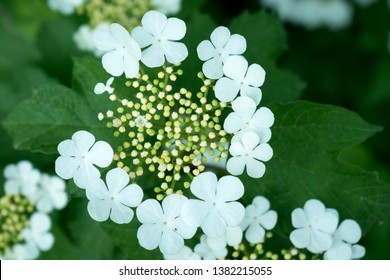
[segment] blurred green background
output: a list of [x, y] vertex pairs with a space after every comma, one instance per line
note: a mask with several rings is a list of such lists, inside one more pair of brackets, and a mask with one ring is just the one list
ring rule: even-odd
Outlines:
[[[365, 143], [342, 152], [341, 159], [370, 171], [376, 171], [385, 182], [390, 182], [390, 129], [390, 59], [388, 45], [390, 26], [390, 13], [386, 0], [380, 0], [364, 9], [356, 7], [352, 24], [338, 31], [333, 31], [323, 28], [312, 30], [286, 23], [284, 24], [288, 42], [288, 49], [277, 62], [279, 67], [289, 70], [299, 76], [305, 84], [301, 99], [345, 107], [356, 112], [370, 123], [382, 126], [383, 130]], [[72, 56], [86, 55], [78, 51], [71, 38], [83, 19], [76, 16], [63, 16], [50, 10], [44, 0], [0, 0], [0, 117], [2, 121], [14, 106], [31, 95], [35, 85], [58, 82], [70, 86], [71, 82]], [[54, 250], [42, 255], [42, 258], [77, 259], [119, 258], [124, 257], [105, 233], [82, 210], [86, 201], [77, 197], [72, 199], [68, 207], [54, 218], [61, 222], [53, 229], [57, 240]], [[218, 25], [228, 25], [232, 19], [245, 11], [252, 13], [262, 9], [257, 0], [236, 1], [234, 6], [228, 5], [222, 0], [184, 0], [183, 15], [196, 8], [202, 13], [209, 14]], [[15, 150], [11, 139], [0, 126], [0, 171], [8, 164], [16, 162], [21, 159], [29, 159], [41, 171], [53, 174], [55, 156], [37, 154]], [[359, 242], [367, 248], [365, 259], [390, 259], [390, 218], [377, 225]], [[96, 242], [105, 246], [95, 247]], [[2, 172], [0, 182], [3, 182]], [[84, 213], [80, 216], [74, 213]]]

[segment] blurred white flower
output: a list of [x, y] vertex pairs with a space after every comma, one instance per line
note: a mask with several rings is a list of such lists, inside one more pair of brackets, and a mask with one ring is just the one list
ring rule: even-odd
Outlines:
[[111, 87], [112, 82], [113, 84], [114, 78], [112, 77], [107, 80], [106, 84], [100, 82], [96, 84], [94, 89], [94, 93], [98, 95], [103, 94], [105, 92], [109, 93], [109, 94], [113, 93], [114, 89], [114, 88]]
[[324, 259], [329, 260], [343, 260], [358, 259], [363, 257], [365, 253], [365, 249], [363, 246], [355, 244], [360, 240], [362, 233], [360, 228], [356, 221], [348, 219], [342, 222], [338, 227], [333, 236], [333, 243], [331, 248], [326, 251], [324, 255]]
[[36, 201], [36, 206], [39, 212], [50, 213], [54, 209], [58, 210], [63, 209], [66, 205], [68, 201], [67, 195], [65, 191], [66, 185], [63, 180], [56, 176], [50, 176], [46, 174], [43, 174], [39, 183], [39, 187], [35, 196], [34, 201]]
[[215, 86], [215, 94], [218, 100], [225, 102], [233, 101], [240, 92], [240, 96], [249, 96], [256, 104], [259, 104], [262, 97], [262, 93], [259, 87], [263, 85], [265, 78], [265, 71], [259, 64], [253, 64], [248, 67], [248, 62], [243, 56], [229, 56], [226, 60], [223, 66], [223, 72], [225, 76], [218, 80]]
[[31, 243], [25, 243], [21, 244], [15, 244], [11, 249], [11, 250], [5, 252], [4, 256], [0, 256], [0, 260], [30, 260], [37, 259], [39, 256], [40, 252], [36, 245]]
[[97, 49], [103, 52], [102, 63], [105, 70], [110, 74], [114, 76], [119, 76], [124, 73], [129, 78], [135, 78], [139, 73], [139, 61], [141, 58], [141, 51], [139, 46], [136, 41], [132, 38], [127, 30], [119, 24], [115, 23], [108, 26], [101, 26], [96, 29], [93, 36], [94, 43]]
[[229, 151], [232, 156], [227, 162], [226, 169], [227, 167], [228, 172], [235, 176], [240, 175], [244, 172], [245, 166], [248, 175], [253, 178], [259, 178], [263, 176], [265, 172], [265, 164], [263, 163], [271, 159], [273, 155], [273, 151], [269, 144], [265, 143], [260, 143], [260, 137], [255, 133], [250, 131], [243, 134], [240, 142], [232, 142]]
[[273, 9], [277, 12], [281, 19], [297, 24], [302, 25], [310, 29], [322, 27], [327, 27], [333, 29], [340, 29], [350, 24], [353, 14], [353, 10], [351, 5], [348, 1], [342, 0], [330, 0], [326, 1], [320, 0], [260, 0], [263, 5]]
[[188, 200], [184, 195], [172, 194], [165, 197], [162, 202], [162, 206], [156, 199], [150, 199], [146, 200], [139, 205], [136, 211], [138, 220], [143, 224], [138, 228], [137, 237], [141, 246], [148, 250], [152, 250], [158, 247], [164, 255], [176, 255], [184, 248], [184, 239], [188, 239], [193, 237], [197, 228], [186, 223], [187, 221], [182, 218], [181, 215], [182, 207]]
[[29, 198], [34, 197], [38, 188], [38, 183], [40, 179], [41, 174], [38, 170], [34, 169], [33, 165], [28, 161], [24, 160], [14, 164], [10, 164], [6, 166], [4, 170], [5, 184], [4, 188], [6, 193], [12, 195], [21, 194]]
[[224, 236], [217, 238], [212, 238], [205, 236], [207, 235], [202, 235], [200, 239], [200, 243], [195, 246], [194, 250], [201, 258], [205, 260], [209, 260], [222, 259], [226, 257], [228, 253], [228, 251], [226, 247], [226, 240], [225, 236]]
[[246, 230], [245, 237], [247, 241], [253, 243], [257, 243], [261, 242], [264, 238], [265, 234], [265, 230], [270, 230], [274, 228], [276, 224], [277, 220], [277, 212], [270, 210], [270, 204], [268, 200], [264, 197], [260, 196], [256, 196], [251, 204], [246, 207], [246, 213], [243, 221], [241, 224], [241, 226], [244, 231]]
[[87, 208], [90, 215], [94, 220], [101, 222], [106, 220], [110, 217], [112, 221], [118, 224], [123, 224], [128, 223], [133, 219], [134, 213], [130, 207], [136, 207], [141, 203], [143, 196], [143, 191], [137, 184], [129, 184], [130, 179], [127, 173], [122, 168], [116, 168], [109, 171], [106, 176], [106, 185], [102, 179], [95, 179], [91, 181], [86, 190], [86, 194], [89, 201]]
[[240, 35], [236, 34], [231, 35], [231, 34], [228, 28], [221, 26], [215, 29], [211, 34], [210, 40], [205, 40], [200, 43], [197, 48], [197, 52], [200, 59], [205, 62], [203, 65], [202, 70], [205, 76], [210, 79], [220, 79], [223, 75], [223, 70], [222, 68], [225, 61], [231, 56], [236, 55], [240, 55], [244, 53], [246, 49], [246, 41], [244, 37]]
[[204, 172], [194, 178], [190, 186], [191, 192], [199, 199], [189, 199], [182, 208], [182, 218], [189, 224], [197, 227], [200, 226], [206, 235], [213, 238], [225, 236], [227, 227], [234, 227], [240, 224], [245, 214], [245, 210], [241, 203], [235, 201], [241, 198], [244, 193], [244, 187], [242, 183], [237, 177], [229, 176], [224, 176], [218, 180], [216, 175], [211, 172]]
[[83, 4], [85, 0], [48, 0], [48, 6], [53, 10], [61, 13], [66, 15], [70, 15], [73, 14], [75, 9], [79, 6]]
[[166, 255], [165, 253], [164, 258], [166, 260], [199, 260], [201, 259], [199, 255], [196, 253], [192, 251], [192, 249], [186, 246], [184, 246], [182, 250], [177, 254], [173, 255]]
[[94, 166], [96, 165], [103, 168], [108, 166], [111, 164], [113, 157], [113, 151], [109, 144], [103, 141], [99, 141], [95, 143], [95, 137], [90, 133], [86, 131], [79, 131], [73, 134], [72, 139], [62, 141], [58, 146], [58, 151], [60, 155], [55, 162], [55, 170], [58, 176], [64, 179], [69, 179], [73, 178], [76, 185], [83, 189], [87, 187], [91, 179], [96, 178], [100, 178], [100, 171]]
[[105, 23], [101, 23], [97, 27], [93, 29], [89, 25], [85, 24], [81, 25], [78, 29], [73, 35], [73, 39], [76, 45], [79, 50], [92, 53], [97, 57], [101, 57], [103, 53], [102, 51], [98, 50], [95, 46], [93, 39], [94, 33], [96, 29], [102, 26], [105, 26], [105, 28], [109, 28], [109, 24]]
[[[54, 237], [49, 231], [51, 227], [51, 222], [50, 218], [46, 214], [35, 212], [30, 218], [30, 226], [22, 231], [22, 235], [27, 245], [23, 249], [27, 250], [27, 254], [29, 255], [29, 259], [34, 259], [38, 257], [40, 251], [46, 251], [50, 250], [54, 243]], [[36, 251], [34, 248], [35, 245]]]
[[326, 209], [323, 203], [315, 199], [311, 199], [306, 202], [303, 209], [302, 208], [298, 208], [293, 211], [291, 216], [293, 225], [296, 229], [290, 234], [290, 239], [294, 246], [299, 249], [306, 248], [313, 253], [321, 253], [331, 248], [332, 244], [332, 236], [336, 229], [338, 222], [338, 213], [333, 209]]
[[232, 142], [241, 141], [242, 135], [246, 132], [251, 131], [256, 133], [259, 137], [261, 143], [265, 143], [269, 141], [271, 137], [271, 132], [270, 128], [274, 122], [274, 116], [271, 110], [265, 107], [262, 107], [256, 110], [256, 105], [254, 101], [250, 98], [245, 96], [241, 96], [232, 102], [232, 107], [234, 112], [230, 113], [226, 118], [224, 122], [224, 130], [229, 133], [235, 133]]
[[182, 39], [186, 32], [186, 27], [185, 22], [177, 18], [168, 18], [162, 13], [155, 11], [149, 11], [142, 17], [142, 27], [137, 27], [133, 29], [132, 36], [142, 49], [148, 47], [142, 51], [142, 57], [141, 61], [147, 66], [153, 68], [162, 66], [165, 62], [165, 58], [169, 63], [176, 64], [182, 62], [188, 55], [187, 47], [182, 43], [177, 41]]
[[183, 0], [151, 0], [151, 5], [157, 10], [162, 13], [166, 15], [175, 14], [179, 12], [181, 8], [181, 1]]

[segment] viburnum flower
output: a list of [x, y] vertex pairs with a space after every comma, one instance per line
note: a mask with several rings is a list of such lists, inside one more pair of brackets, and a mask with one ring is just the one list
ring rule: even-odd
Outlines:
[[240, 175], [244, 172], [245, 166], [248, 175], [253, 178], [259, 178], [263, 176], [265, 172], [265, 166], [263, 162], [265, 162], [271, 159], [273, 155], [273, 151], [269, 144], [265, 143], [260, 143], [260, 137], [255, 133], [250, 131], [243, 134], [240, 142], [232, 142], [229, 151], [232, 156], [227, 162], [226, 168], [231, 174], [236, 176]]
[[192, 249], [186, 246], [184, 246], [182, 250], [177, 254], [173, 255], [166, 255], [165, 253], [164, 258], [166, 260], [199, 260], [201, 259], [199, 255], [196, 253], [192, 251]]
[[188, 239], [193, 237], [197, 228], [186, 223], [186, 220], [181, 217], [182, 207], [188, 200], [184, 195], [172, 194], [165, 197], [162, 202], [162, 206], [156, 199], [150, 199], [146, 200], [139, 205], [136, 211], [138, 219], [142, 224], [138, 230], [137, 235], [138, 240], [141, 246], [148, 250], [152, 250], [159, 247], [161, 252], [166, 255], [174, 255], [179, 253], [182, 249], [184, 245], [184, 239]]
[[137, 42], [141, 48], [148, 47], [142, 51], [142, 62], [147, 66], [152, 68], [161, 66], [165, 63], [165, 59], [170, 63], [177, 64], [183, 61], [188, 55], [187, 47], [182, 43], [177, 41], [182, 39], [186, 32], [186, 27], [185, 22], [177, 18], [168, 18], [162, 13], [155, 11], [149, 11], [142, 17], [142, 27], [138, 27], [134, 28], [131, 35]]
[[229, 102], [234, 100], [239, 92], [241, 96], [247, 96], [254, 100], [255, 104], [259, 104], [262, 97], [262, 93], [259, 87], [263, 85], [265, 78], [265, 71], [259, 64], [253, 64], [248, 67], [248, 62], [243, 56], [230, 56], [225, 62], [223, 66], [223, 72], [225, 76], [218, 80], [215, 86], [215, 94], [218, 99], [223, 102]]
[[141, 51], [139, 46], [136, 41], [132, 38], [127, 30], [119, 24], [114, 23], [106, 27], [105, 25], [98, 27], [94, 33], [93, 39], [97, 49], [105, 53], [102, 57], [102, 64], [105, 70], [110, 74], [114, 76], [121, 76], [124, 72], [127, 77], [134, 78], [139, 74], [139, 61], [141, 58]]
[[194, 250], [201, 258], [205, 260], [209, 260], [222, 259], [226, 257], [228, 253], [228, 251], [226, 247], [226, 240], [225, 236], [224, 236], [217, 238], [212, 238], [205, 236], [207, 235], [202, 235], [200, 239], [200, 243], [195, 246]]
[[116, 168], [109, 171], [106, 176], [107, 186], [102, 179], [95, 179], [90, 182], [86, 191], [86, 194], [89, 201], [87, 208], [90, 215], [94, 220], [101, 222], [106, 220], [110, 217], [111, 220], [116, 223], [121, 224], [129, 223], [133, 219], [134, 213], [130, 207], [136, 207], [141, 203], [143, 196], [143, 191], [137, 184], [129, 184], [130, 179], [127, 173], [122, 168]]
[[109, 144], [103, 141], [99, 141], [95, 143], [95, 137], [90, 133], [86, 131], [79, 131], [73, 134], [72, 139], [62, 141], [58, 146], [58, 151], [60, 155], [55, 162], [55, 168], [57, 175], [64, 179], [69, 179], [73, 178], [76, 185], [83, 189], [87, 187], [91, 179], [100, 177], [100, 172], [94, 165], [104, 168], [111, 164], [113, 157], [113, 151]]
[[333, 236], [333, 240], [332, 247], [326, 251], [324, 255], [324, 259], [329, 260], [343, 260], [358, 259], [363, 257], [365, 253], [365, 249], [363, 246], [356, 244], [360, 239], [362, 234], [361, 230], [357, 222], [353, 220], [347, 219], [342, 222], [338, 227]]
[[36, 202], [36, 207], [40, 212], [49, 213], [54, 209], [63, 209], [66, 205], [68, 200], [67, 195], [65, 190], [66, 186], [63, 180], [56, 176], [51, 176], [43, 174], [39, 183], [39, 188], [34, 199]]
[[277, 212], [270, 210], [270, 204], [268, 200], [264, 197], [260, 196], [256, 196], [251, 204], [246, 207], [246, 211], [245, 216], [241, 225], [242, 229], [247, 231], [245, 233], [245, 237], [249, 242], [253, 243], [257, 243], [261, 242], [264, 238], [265, 234], [265, 230], [270, 230], [274, 228], [276, 224], [277, 220]]
[[[31, 260], [37, 258], [40, 250], [43, 251], [48, 251], [53, 245], [54, 241], [54, 237], [49, 231], [51, 227], [51, 222], [50, 218], [46, 214], [35, 212], [30, 218], [30, 226], [22, 231], [22, 235], [27, 245], [27, 246]], [[34, 253], [34, 245], [36, 249]]]
[[241, 96], [232, 101], [232, 107], [234, 112], [230, 113], [226, 118], [224, 122], [224, 131], [231, 133], [235, 133], [232, 142], [241, 141], [242, 135], [246, 132], [251, 131], [256, 133], [259, 137], [260, 143], [265, 143], [269, 141], [271, 137], [271, 132], [270, 128], [274, 122], [274, 116], [271, 110], [265, 107], [262, 107], [256, 110], [256, 105], [254, 101], [250, 98], [245, 96]]
[[41, 175], [39, 171], [33, 168], [33, 165], [28, 161], [24, 160], [15, 164], [11, 164], [6, 166], [4, 170], [5, 184], [5, 192], [12, 195], [21, 194], [29, 198], [34, 196], [38, 188], [38, 184]]
[[151, 0], [151, 5], [157, 9], [160, 12], [166, 15], [173, 14], [175, 14], [179, 12], [181, 8], [181, 1], [183, 0]]
[[338, 223], [338, 213], [333, 209], [326, 209], [323, 203], [315, 199], [311, 199], [306, 202], [303, 209], [302, 208], [298, 208], [293, 211], [291, 216], [293, 225], [296, 229], [290, 234], [290, 239], [294, 246], [299, 249], [306, 248], [313, 253], [321, 253], [331, 248], [332, 244], [332, 235], [335, 231]]
[[211, 172], [204, 172], [194, 178], [190, 187], [191, 191], [198, 199], [189, 199], [182, 208], [182, 217], [187, 223], [196, 227], [200, 226], [206, 235], [213, 238], [225, 236], [227, 227], [234, 227], [240, 224], [245, 214], [245, 210], [241, 203], [235, 201], [241, 198], [244, 192], [244, 187], [242, 183], [237, 177], [229, 176], [225, 176], [218, 180], [216, 175]]
[[83, 4], [85, 0], [48, 0], [48, 5], [52, 10], [57, 11], [63, 14], [67, 15], [71, 15], [77, 7]]
[[243, 54], [246, 49], [246, 41], [244, 37], [238, 34], [231, 35], [229, 29], [223, 26], [219, 26], [211, 34], [210, 40], [205, 40], [200, 43], [197, 48], [197, 52], [200, 59], [205, 62], [203, 65], [202, 70], [205, 76], [210, 79], [220, 79], [223, 75], [223, 70], [222, 68], [224, 63], [230, 56], [239, 55]]
[[113, 84], [114, 78], [112, 77], [107, 80], [106, 84], [99, 82], [101, 83], [97, 83], [94, 89], [94, 93], [99, 95], [104, 93], [105, 92], [109, 93], [109, 94], [113, 93], [114, 89], [114, 88], [111, 87], [112, 82]]

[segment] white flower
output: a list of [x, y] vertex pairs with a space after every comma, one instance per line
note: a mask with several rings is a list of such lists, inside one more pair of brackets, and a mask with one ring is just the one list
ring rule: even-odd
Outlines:
[[191, 250], [189, 247], [185, 246], [184, 246], [182, 250], [177, 254], [173, 255], [166, 255], [165, 253], [164, 258], [166, 260], [199, 260], [201, 259], [199, 255]]
[[270, 128], [274, 122], [274, 116], [271, 110], [265, 107], [262, 107], [256, 110], [256, 105], [254, 101], [250, 98], [245, 96], [241, 96], [232, 102], [232, 107], [234, 111], [227, 116], [224, 122], [224, 130], [229, 133], [236, 133], [232, 140], [234, 142], [241, 141], [242, 136], [245, 132], [252, 131], [258, 135], [260, 139], [260, 143], [265, 143], [269, 141], [271, 137], [271, 132]]
[[36, 194], [35, 200], [37, 209], [41, 212], [50, 213], [54, 209], [58, 209], [56, 210], [63, 209], [66, 205], [68, 200], [67, 195], [65, 191], [66, 186], [64, 181], [56, 176], [51, 176], [43, 174], [39, 183], [39, 188]]
[[296, 229], [290, 234], [290, 239], [294, 246], [300, 249], [306, 248], [313, 253], [322, 253], [322, 252], [330, 249], [332, 245], [332, 235], [336, 229], [338, 222], [338, 213], [333, 209], [326, 209], [323, 203], [315, 199], [311, 199], [306, 202], [303, 209], [302, 208], [298, 208], [293, 211], [291, 216], [293, 225]]
[[105, 53], [102, 58], [102, 63], [105, 70], [110, 74], [114, 76], [119, 76], [124, 73], [129, 78], [135, 78], [139, 73], [139, 61], [141, 58], [141, 51], [139, 46], [126, 29], [117, 23], [114, 23], [109, 26], [99, 26], [94, 33], [93, 40], [97, 49]]
[[0, 260], [30, 260], [37, 259], [39, 255], [40, 252], [36, 245], [31, 243], [25, 243], [21, 244], [15, 244], [11, 249], [11, 250], [5, 252], [4, 256], [0, 256]]
[[106, 176], [107, 186], [102, 179], [93, 179], [87, 187], [86, 194], [89, 201], [87, 208], [90, 215], [94, 220], [101, 222], [106, 220], [110, 217], [112, 221], [118, 224], [123, 224], [128, 223], [133, 219], [134, 213], [130, 207], [136, 207], [141, 203], [143, 196], [143, 191], [137, 184], [129, 184], [129, 176], [122, 168], [116, 168], [109, 171]]
[[244, 37], [240, 35], [236, 34], [231, 35], [231, 34], [228, 28], [221, 26], [215, 29], [211, 34], [210, 40], [205, 40], [200, 43], [197, 48], [197, 52], [200, 59], [205, 62], [203, 65], [202, 70], [205, 76], [210, 79], [218, 79], [223, 76], [223, 72], [222, 68], [225, 61], [231, 56], [236, 55], [240, 55], [244, 53], [246, 49], [246, 41]]
[[175, 14], [179, 12], [181, 8], [181, 0], [151, 0], [151, 5], [154, 7], [160, 12], [166, 15], [173, 14]]
[[168, 18], [162, 13], [155, 11], [149, 11], [142, 17], [142, 27], [137, 27], [133, 29], [132, 36], [137, 42], [141, 48], [145, 48], [142, 53], [142, 62], [147, 66], [152, 68], [162, 66], [165, 62], [165, 58], [169, 63], [176, 64], [182, 62], [188, 55], [187, 47], [182, 43], [176, 41], [181, 40], [184, 36], [186, 32], [186, 27], [185, 22], [177, 18]]
[[76, 8], [84, 3], [84, 0], [48, 0], [48, 6], [53, 10], [61, 13], [67, 15], [73, 14], [73, 13]]
[[94, 93], [98, 95], [102, 94], [107, 91], [109, 94], [113, 93], [114, 90], [115, 89], [111, 87], [112, 82], [113, 84], [114, 78], [112, 77], [107, 80], [106, 84], [99, 82], [101, 83], [97, 83], [94, 89]]
[[34, 166], [28, 161], [24, 160], [15, 164], [11, 164], [6, 166], [4, 170], [5, 184], [5, 192], [12, 195], [21, 194], [29, 198], [34, 196], [38, 188], [38, 183], [40, 179], [40, 172], [32, 167]]
[[223, 102], [229, 102], [234, 100], [239, 92], [243, 96], [247, 96], [254, 100], [257, 106], [261, 101], [262, 93], [259, 87], [263, 85], [265, 78], [265, 71], [259, 64], [253, 64], [248, 67], [248, 62], [243, 56], [230, 56], [225, 62], [223, 66], [223, 72], [225, 76], [218, 80], [215, 86], [215, 94], [218, 99]]
[[141, 203], [138, 207], [136, 212], [138, 219], [142, 224], [138, 230], [137, 235], [138, 240], [141, 246], [148, 250], [152, 250], [159, 247], [161, 252], [166, 255], [174, 255], [179, 253], [182, 249], [184, 245], [184, 239], [188, 239], [193, 237], [196, 231], [196, 227], [188, 225], [185, 220], [181, 216], [181, 211], [184, 204], [188, 200], [184, 195], [171, 194], [164, 198], [161, 205], [157, 200], [149, 199]]
[[[51, 222], [50, 218], [46, 214], [35, 212], [30, 218], [30, 226], [22, 231], [22, 235], [27, 245], [26, 246], [29, 255], [29, 258], [33, 259], [38, 258], [39, 250], [46, 251], [50, 250], [53, 245], [54, 241], [54, 237], [49, 231], [51, 227]], [[37, 248], [34, 250], [34, 246]]]
[[79, 131], [74, 133], [71, 140], [63, 140], [58, 146], [58, 151], [60, 155], [55, 162], [55, 168], [57, 175], [64, 179], [69, 179], [73, 178], [76, 185], [81, 188], [86, 188], [90, 180], [91, 179], [100, 177], [100, 172], [94, 165], [104, 168], [111, 164], [113, 156], [113, 151], [109, 144], [103, 141], [99, 141], [95, 143], [95, 137], [90, 133], [86, 131]]
[[194, 249], [195, 253], [196, 253], [205, 260], [209, 260], [222, 259], [226, 257], [228, 253], [228, 251], [226, 247], [226, 240], [225, 236], [224, 236], [217, 238], [212, 238], [205, 236], [207, 235], [202, 235], [200, 239], [200, 243], [196, 245]]
[[261, 242], [264, 238], [265, 234], [265, 230], [270, 230], [274, 228], [276, 224], [277, 220], [277, 212], [270, 210], [270, 205], [269, 201], [265, 198], [261, 196], [256, 196], [253, 200], [252, 204], [247, 206], [246, 211], [245, 217], [241, 225], [242, 229], [246, 231], [245, 236], [248, 241], [252, 243], [257, 243]]
[[265, 172], [265, 166], [263, 162], [265, 162], [271, 159], [273, 155], [273, 151], [269, 144], [265, 143], [260, 143], [260, 137], [255, 133], [250, 131], [243, 134], [240, 142], [232, 142], [229, 151], [232, 156], [227, 162], [226, 168], [231, 174], [236, 176], [242, 174], [245, 167], [248, 175], [253, 178], [259, 178], [263, 176]]
[[342, 222], [337, 229], [333, 235], [333, 243], [331, 248], [326, 251], [324, 255], [324, 259], [331, 260], [343, 260], [358, 259], [363, 257], [365, 253], [365, 249], [363, 246], [355, 244], [360, 240], [362, 233], [360, 228], [358, 224], [353, 220], [347, 219]]
[[320, 0], [260, 0], [264, 5], [273, 9], [277, 12], [282, 19], [297, 24], [302, 25], [310, 29], [317, 28], [324, 26], [333, 29], [340, 29], [350, 24], [353, 14], [353, 10], [351, 4], [344, 0], [330, 0], [326, 1]]
[[190, 189], [192, 193], [201, 200], [195, 199], [189, 199], [187, 203], [183, 206], [182, 213], [183, 219], [189, 224], [195, 226], [200, 226], [205, 234], [210, 237], [217, 238], [225, 235], [227, 227], [234, 227], [240, 224], [245, 214], [245, 210], [241, 203], [235, 201], [241, 198], [244, 192], [244, 187], [242, 183], [238, 178], [231, 176], [225, 176], [218, 180], [216, 175], [211, 172], [204, 172], [193, 179]]

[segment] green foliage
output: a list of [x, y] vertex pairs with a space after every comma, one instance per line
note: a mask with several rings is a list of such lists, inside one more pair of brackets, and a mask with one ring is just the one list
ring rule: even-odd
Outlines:
[[264, 178], [257, 180], [245, 176], [243, 180], [246, 187], [245, 197], [246, 203], [250, 203], [252, 198], [257, 195], [262, 194], [269, 198], [273, 207], [279, 214], [279, 231], [286, 236], [292, 230], [290, 214], [293, 209], [303, 206], [306, 200], [313, 198], [323, 201], [327, 207], [337, 209], [340, 214], [340, 219], [354, 218], [362, 227], [363, 231], [367, 232], [372, 225], [381, 221], [388, 215], [390, 208], [390, 186], [378, 179], [377, 174], [364, 171], [360, 168], [345, 163], [338, 160], [338, 155], [342, 149], [361, 143], [381, 129], [369, 124], [356, 114], [345, 109], [328, 105], [323, 105], [305, 102], [296, 102], [284, 105], [271, 105], [276, 120], [272, 129], [273, 135], [270, 144], [274, 150], [274, 157], [266, 164], [267, 168]]

